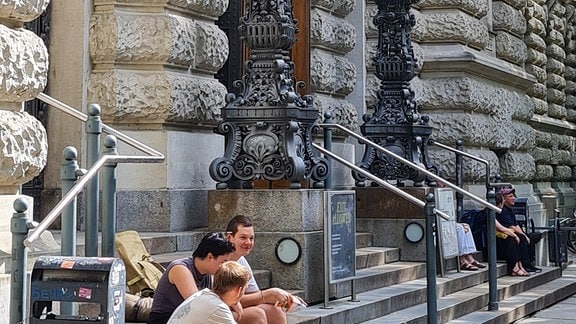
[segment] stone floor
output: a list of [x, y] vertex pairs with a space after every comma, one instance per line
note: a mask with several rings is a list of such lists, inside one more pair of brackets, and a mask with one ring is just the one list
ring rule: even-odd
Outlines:
[[[565, 324], [572, 323], [576, 323], [576, 294], [568, 298], [545, 309], [538, 312], [527, 318], [525, 318], [515, 322], [515, 324], [523, 324], [546, 323]], [[569, 260], [568, 264], [576, 264], [576, 254], [569, 252]]]

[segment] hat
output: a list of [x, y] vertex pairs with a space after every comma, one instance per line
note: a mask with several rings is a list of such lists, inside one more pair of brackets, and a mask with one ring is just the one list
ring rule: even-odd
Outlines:
[[502, 188], [501, 190], [500, 188], [499, 194], [502, 194], [500, 195], [505, 196], [511, 194], [515, 194], [515, 189], [513, 188]]

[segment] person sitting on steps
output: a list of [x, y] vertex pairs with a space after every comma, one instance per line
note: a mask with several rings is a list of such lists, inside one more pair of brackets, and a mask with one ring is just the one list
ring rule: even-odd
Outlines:
[[236, 250], [231, 256], [230, 260], [236, 261], [245, 266], [251, 274], [251, 278], [246, 289], [245, 294], [240, 301], [239, 305], [232, 307], [235, 314], [235, 318], [239, 324], [286, 324], [286, 315], [282, 308], [288, 308], [292, 304], [293, 298], [297, 298], [299, 303], [306, 305], [304, 301], [279, 288], [271, 288], [264, 290], [260, 290], [254, 278], [252, 270], [245, 257], [249, 254], [254, 246], [254, 229], [251, 221], [248, 217], [241, 215], [236, 215], [229, 222], [226, 229], [226, 233], [228, 240], [234, 244]]
[[240, 299], [243, 295], [251, 275], [245, 267], [234, 261], [227, 261], [219, 266], [214, 276], [213, 285], [212, 289], [204, 289], [194, 294], [183, 302], [174, 312], [168, 322], [168, 324], [203, 324], [207, 323], [216, 324], [236, 324], [231, 311], [230, 307], [238, 303]]
[[525, 233], [522, 228], [518, 225], [514, 211], [512, 209], [515, 203], [515, 188], [502, 188], [497, 196], [500, 196], [503, 204], [501, 208], [503, 213], [495, 215], [501, 225], [509, 229], [513, 230], [515, 234], [519, 237], [521, 241], [526, 242], [526, 247], [527, 251], [523, 251], [521, 261], [524, 269], [525, 269], [529, 272], [541, 272], [542, 270], [534, 266], [532, 258], [534, 255], [535, 244], [540, 240], [541, 236], [537, 233], [533, 233], [534, 235]]
[[478, 252], [476, 248], [474, 240], [469, 224], [465, 223], [456, 223], [456, 228], [458, 244], [459, 256], [460, 268], [463, 270], [469, 270], [474, 271], [480, 268], [484, 268], [487, 266], [479, 262], [474, 258], [473, 253]]
[[509, 224], [516, 223], [515, 216], [511, 209], [506, 207], [504, 202], [505, 198], [503, 194], [512, 194], [512, 200], [513, 198], [514, 191], [512, 191], [501, 189], [496, 196], [496, 206], [502, 209], [502, 213], [496, 214], [495, 227], [497, 235], [497, 253], [498, 259], [504, 259], [507, 263], [508, 274], [515, 276], [530, 276], [529, 272], [523, 267], [522, 260], [527, 260], [529, 252], [527, 238], [519, 233], [513, 228], [503, 224]]
[[204, 236], [192, 256], [172, 261], [168, 266], [162, 276], [158, 284], [154, 297], [148, 324], [165, 324], [168, 320], [176, 308], [186, 299], [199, 290], [212, 287], [212, 276], [220, 265], [231, 258], [231, 253], [235, 251], [234, 246], [221, 233], [209, 233]]

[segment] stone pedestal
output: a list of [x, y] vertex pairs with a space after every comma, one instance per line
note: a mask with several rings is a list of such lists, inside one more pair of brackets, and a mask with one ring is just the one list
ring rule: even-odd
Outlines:
[[[207, 134], [193, 134], [188, 132], [167, 130], [157, 130], [155, 131], [123, 131], [127, 135], [137, 139], [165, 154], [166, 160], [161, 163], [119, 164], [117, 169], [118, 189], [118, 209], [117, 230], [156, 231], [163, 231], [174, 232], [191, 230], [207, 226], [206, 219], [206, 199], [208, 188], [214, 188], [214, 182], [208, 174], [208, 166], [211, 160], [222, 153], [223, 138]], [[119, 143], [118, 151], [124, 154], [141, 154], [123, 143]]]
[[[357, 232], [369, 232], [373, 234], [373, 246], [395, 247], [401, 250], [400, 256], [402, 261], [413, 261], [426, 262], [426, 247], [424, 239], [417, 243], [411, 243], [404, 236], [404, 229], [407, 224], [414, 221], [419, 223], [425, 228], [425, 220], [424, 208], [411, 203], [394, 193], [382, 187], [370, 187], [366, 188], [355, 188], [357, 201]], [[407, 187], [402, 190], [425, 202], [425, 197], [429, 192], [433, 192], [434, 188], [430, 187]]]
[[[272, 285], [283, 289], [304, 291], [304, 299], [310, 302], [323, 300], [323, 246], [324, 190], [280, 190], [213, 190], [208, 192], [208, 217], [209, 231], [224, 231], [228, 222], [234, 215], [242, 214], [251, 218], [256, 233], [255, 246], [251, 254], [247, 257], [253, 269], [269, 269], [272, 273]], [[275, 247], [279, 240], [285, 237], [291, 237], [299, 243], [302, 249], [301, 259], [295, 264], [287, 266], [277, 260], [275, 254]]]

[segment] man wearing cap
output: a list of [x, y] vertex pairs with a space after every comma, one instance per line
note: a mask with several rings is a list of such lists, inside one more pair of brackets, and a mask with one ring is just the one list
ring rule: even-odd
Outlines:
[[515, 202], [515, 188], [501, 188], [498, 194], [502, 197], [503, 202], [501, 214], [496, 214], [496, 219], [501, 225], [514, 231], [523, 242], [525, 240], [529, 249], [529, 253], [527, 253], [527, 257], [523, 257], [521, 261], [525, 269], [530, 272], [539, 272], [542, 270], [535, 267], [532, 262], [531, 257], [534, 253], [534, 244], [537, 242], [532, 242], [529, 235], [526, 234], [518, 224], [516, 220], [516, 217], [512, 209]]

